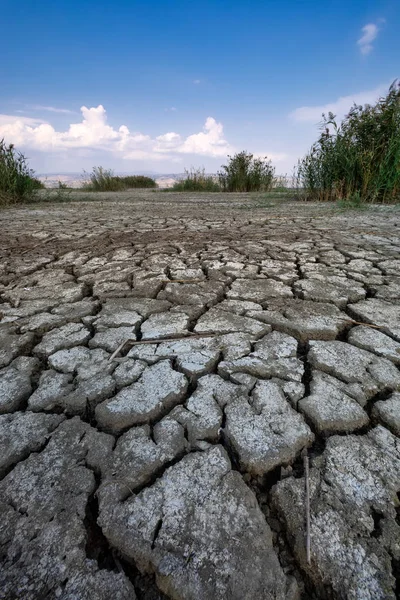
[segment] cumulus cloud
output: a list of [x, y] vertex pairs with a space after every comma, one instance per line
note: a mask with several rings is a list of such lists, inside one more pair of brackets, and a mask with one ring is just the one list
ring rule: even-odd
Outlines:
[[195, 154], [211, 157], [220, 157], [225, 156], [234, 149], [224, 137], [223, 126], [212, 117], [208, 117], [201, 132], [190, 135], [186, 138], [175, 132], [169, 132], [155, 138], [141, 133], [130, 132], [127, 126], [123, 125], [116, 129], [107, 123], [107, 115], [104, 106], [100, 106], [88, 108], [84, 106], [81, 108], [82, 122], [71, 124], [66, 131], [58, 131], [49, 123], [43, 120], [17, 116], [0, 115], [0, 137], [21, 147], [31, 148], [42, 151], [58, 151], [72, 149], [88, 149], [109, 151], [127, 159], [171, 159], [183, 154]]
[[228, 142], [224, 139], [223, 132], [223, 128], [222, 124], [217, 122], [214, 118], [208, 117], [206, 121], [202, 132], [188, 136], [179, 147], [179, 152], [187, 154], [196, 154], [205, 155], [209, 154], [210, 149], [212, 149], [213, 156], [226, 156], [231, 151], [231, 147]]
[[355, 94], [341, 97], [334, 101], [325, 105], [313, 106], [306, 106], [295, 109], [294, 111], [290, 113], [289, 117], [298, 122], [310, 122], [315, 123], [321, 120], [321, 114], [331, 112], [334, 114], [340, 119], [344, 117], [354, 103], [362, 105], [375, 103], [379, 98], [388, 91], [388, 84], [383, 84], [374, 89], [360, 92]]
[[[357, 44], [359, 46], [361, 54], [368, 55], [372, 51], [373, 47], [372, 43], [376, 38], [380, 30], [379, 26], [374, 23], [370, 23], [365, 25], [362, 29], [363, 35], [358, 39]], [[383, 20], [380, 21], [383, 22]]]

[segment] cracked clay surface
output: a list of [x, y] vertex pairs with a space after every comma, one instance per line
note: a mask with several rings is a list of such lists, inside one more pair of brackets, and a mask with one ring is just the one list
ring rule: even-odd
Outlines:
[[[0, 213], [0, 598], [6, 600], [169, 600], [292, 600], [309, 599], [392, 600], [400, 593], [400, 219], [393, 207], [341, 213], [331, 206], [278, 201], [265, 205], [253, 194], [183, 194], [138, 191], [113, 195], [99, 194], [97, 201], [9, 208]], [[310, 458], [311, 563], [306, 558], [304, 451]]]

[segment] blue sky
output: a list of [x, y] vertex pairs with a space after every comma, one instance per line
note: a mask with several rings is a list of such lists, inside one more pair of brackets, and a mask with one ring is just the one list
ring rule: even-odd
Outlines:
[[288, 0], [284, 3], [263, 1], [165, 1], [139, 2], [132, 0], [65, 2], [0, 0], [0, 33], [3, 55], [0, 65], [0, 137], [12, 142], [30, 158], [31, 166], [41, 173], [81, 171], [100, 164], [122, 172], [151, 171], [160, 173], [179, 172], [193, 164], [214, 172], [225, 161], [226, 155], [243, 149], [271, 157], [278, 173], [288, 173], [316, 137], [321, 112], [330, 109], [343, 116], [353, 102], [374, 102], [400, 73], [400, 0], [362, 1]]

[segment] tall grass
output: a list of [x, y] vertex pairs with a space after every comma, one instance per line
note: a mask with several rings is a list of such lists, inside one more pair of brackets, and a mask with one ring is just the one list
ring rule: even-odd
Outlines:
[[394, 203], [400, 201], [400, 86], [396, 80], [391, 86], [386, 96], [379, 99], [374, 106], [369, 105], [361, 106], [355, 104], [339, 125], [332, 113], [322, 115], [323, 119], [320, 127], [321, 133], [309, 152], [299, 163], [297, 172], [298, 186], [304, 199], [328, 201], [347, 200], [358, 198], [363, 202]]
[[213, 176], [205, 174], [205, 169], [196, 169], [192, 167], [190, 170], [185, 169], [185, 178], [182, 180], [175, 183], [168, 191], [185, 191], [189, 192], [193, 191], [200, 192], [216, 192], [220, 191], [220, 186], [215, 180]]
[[37, 190], [44, 187], [42, 183], [34, 177], [34, 171], [28, 167], [26, 156], [16, 150], [13, 144], [6, 145], [4, 139], [0, 141], [0, 205], [19, 203], [31, 200], [34, 196]]
[[92, 171], [89, 175], [89, 181], [83, 185], [84, 189], [88, 191], [120, 191], [126, 188], [114, 175], [114, 172], [110, 169], [105, 169], [100, 166], [98, 167], [93, 167]]
[[243, 151], [232, 156], [228, 156], [229, 161], [228, 165], [224, 165], [220, 168], [224, 169], [218, 173], [219, 180], [222, 191], [229, 192], [269, 191], [273, 185], [275, 169], [267, 158], [256, 158], [250, 153]]
[[123, 177], [115, 176], [113, 170], [100, 167], [93, 167], [92, 171], [89, 175], [89, 179], [83, 186], [86, 191], [103, 191], [107, 192], [122, 191], [132, 188], [153, 188], [157, 187], [156, 182], [151, 178], [143, 176], [129, 176]]

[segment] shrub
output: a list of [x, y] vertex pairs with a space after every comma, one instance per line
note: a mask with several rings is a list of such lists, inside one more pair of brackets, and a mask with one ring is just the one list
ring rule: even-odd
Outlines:
[[93, 167], [92, 171], [89, 175], [89, 182], [84, 183], [83, 187], [88, 191], [122, 191], [131, 188], [153, 188], [158, 186], [152, 178], [141, 176], [129, 176], [123, 177], [115, 176], [113, 170], [100, 167]]
[[33, 198], [37, 190], [44, 187], [42, 183], [34, 177], [34, 171], [28, 167], [26, 157], [21, 153], [16, 151], [13, 144], [6, 145], [4, 139], [0, 141], [0, 204], [4, 204], [17, 203], [27, 201]]
[[253, 154], [243, 151], [232, 156], [228, 156], [229, 161], [228, 165], [222, 165], [223, 171], [218, 172], [220, 185], [223, 191], [230, 192], [240, 192], [267, 191], [271, 189], [274, 179], [274, 168], [271, 163], [267, 158], [254, 158]]
[[123, 182], [127, 189], [134, 188], [156, 188], [157, 184], [155, 180], [149, 177], [144, 176], [140, 175], [132, 176], [120, 177], [116, 178]]
[[314, 143], [309, 152], [299, 163], [297, 172], [298, 186], [304, 199], [333, 201], [358, 198], [363, 202], [396, 202], [400, 200], [400, 88], [396, 80], [390, 88], [387, 95], [379, 100], [374, 106], [368, 105], [362, 106], [354, 105], [339, 126], [333, 113], [322, 114], [323, 120], [320, 127], [321, 132], [318, 140]]
[[185, 173], [186, 177], [182, 180], [175, 183], [168, 191], [182, 191], [211, 192], [216, 192], [220, 191], [220, 186], [215, 180], [213, 176], [205, 174], [205, 169], [196, 169], [192, 167], [190, 170], [185, 169]]
[[89, 191], [120, 191], [126, 189], [125, 185], [118, 179], [120, 178], [114, 176], [114, 172], [110, 169], [105, 169], [100, 166], [98, 167], [93, 167], [92, 171], [89, 175], [89, 182], [85, 183], [83, 187]]
[[42, 181], [35, 177], [32, 177], [32, 185], [34, 190], [46, 189], [44, 184]]

